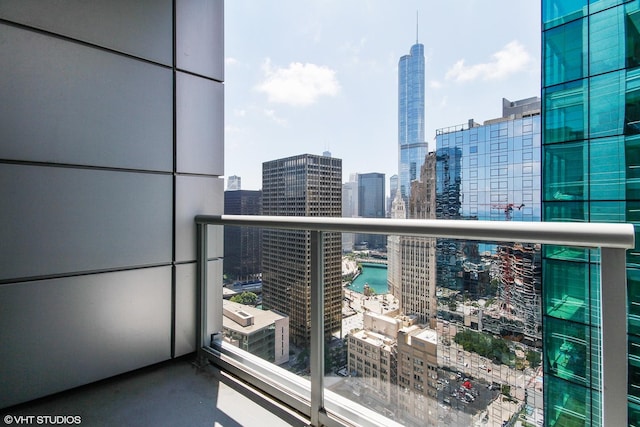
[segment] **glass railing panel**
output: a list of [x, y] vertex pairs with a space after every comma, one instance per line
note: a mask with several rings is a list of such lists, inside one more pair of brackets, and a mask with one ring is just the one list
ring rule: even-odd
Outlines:
[[499, 425], [506, 421], [519, 419], [535, 424], [543, 419], [541, 338], [542, 334], [541, 245], [418, 238], [390, 238], [391, 246], [397, 244], [406, 262], [400, 266], [394, 263], [392, 250], [388, 251], [386, 260], [368, 258], [360, 253], [343, 254], [344, 295], [342, 336], [335, 335], [328, 346], [330, 366], [325, 365], [325, 385], [327, 389], [407, 426], [436, 425], [465, 426], [484, 423]]

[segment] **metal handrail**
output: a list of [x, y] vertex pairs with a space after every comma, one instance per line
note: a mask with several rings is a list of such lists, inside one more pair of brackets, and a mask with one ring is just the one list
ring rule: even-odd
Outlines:
[[286, 229], [343, 232], [365, 232], [371, 234], [404, 235], [473, 240], [503, 241], [550, 244], [569, 246], [598, 247], [630, 249], [634, 247], [634, 228], [632, 224], [560, 222], [527, 222], [440, 220], [369, 218], [305, 217], [283, 216], [230, 215], [197, 215], [195, 219], [196, 224], [231, 225]]

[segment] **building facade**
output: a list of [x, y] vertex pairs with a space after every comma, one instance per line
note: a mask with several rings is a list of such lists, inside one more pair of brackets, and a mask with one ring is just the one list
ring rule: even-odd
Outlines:
[[[628, 222], [638, 224], [640, 151], [640, 1], [588, 1], [568, 2], [542, 0], [543, 35], [542, 44], [543, 190], [543, 220], [550, 221]], [[598, 252], [564, 247], [549, 247], [543, 253], [543, 293], [545, 421], [548, 425], [602, 425], [601, 401], [602, 389], [598, 374], [602, 364], [600, 342], [600, 319], [591, 308], [599, 306], [606, 284], [599, 284]], [[627, 254], [628, 342], [628, 356], [628, 425], [640, 425], [640, 314], [640, 259], [637, 248]]]
[[[358, 183], [357, 174], [351, 174], [348, 182], [343, 183], [342, 190], [342, 216], [346, 218], [353, 218], [358, 216]], [[342, 233], [342, 248], [343, 252], [351, 252], [354, 247], [356, 233]]]
[[[410, 236], [402, 236], [397, 239], [399, 257], [397, 274], [399, 278], [395, 280], [399, 285], [394, 284], [393, 289], [398, 289], [398, 293], [392, 294], [399, 299], [401, 309], [404, 314], [415, 315], [420, 323], [427, 324], [436, 318], [437, 312], [436, 287], [436, 239]], [[436, 207], [435, 189], [436, 173], [436, 157], [434, 153], [429, 153], [426, 157], [420, 172], [421, 179], [412, 182], [407, 217], [411, 219], [435, 219]]]
[[[503, 112], [502, 117], [486, 121], [481, 126], [472, 119], [466, 124], [437, 130], [436, 217], [443, 219], [486, 220], [499, 221], [541, 221], [541, 168], [540, 99], [535, 97], [516, 101], [502, 100]], [[479, 298], [502, 298], [501, 303], [506, 320], [512, 314], [511, 303], [520, 300], [509, 298], [510, 290], [515, 288], [510, 274], [503, 275], [500, 289], [486, 285], [488, 271], [484, 268], [490, 255], [496, 255], [497, 245], [438, 238], [437, 249], [438, 286], [458, 291], [470, 297]], [[538, 295], [534, 300], [540, 303], [540, 286], [532, 283], [539, 280], [540, 268], [534, 270], [538, 276], [532, 279], [531, 289], [537, 289]], [[522, 327], [515, 331], [504, 331], [522, 333]], [[525, 307], [518, 307], [519, 312], [525, 311]]]
[[[262, 230], [256, 227], [225, 226], [224, 231], [224, 249], [223, 272], [228, 282], [256, 280], [261, 274]], [[224, 213], [236, 215], [260, 215], [262, 210], [262, 191], [240, 190], [227, 190], [224, 194]]]
[[424, 46], [416, 42], [411, 48], [409, 54], [401, 57], [399, 61], [398, 70], [398, 140], [399, 152], [398, 183], [403, 199], [408, 200], [410, 190], [410, 183], [419, 178], [420, 170], [428, 150], [428, 145], [424, 138], [425, 128], [425, 69]]
[[289, 318], [271, 310], [264, 310], [230, 301], [223, 300], [223, 339], [248, 352], [278, 365], [285, 363], [289, 360]]
[[[341, 217], [342, 203], [342, 159], [315, 155], [305, 154], [286, 158], [264, 162], [262, 171], [263, 215]], [[262, 262], [263, 286], [263, 308], [276, 310], [290, 317], [290, 337], [293, 344], [306, 348], [310, 340], [311, 233], [307, 231], [264, 229], [263, 233]], [[325, 311], [325, 331], [327, 335], [340, 330], [342, 305], [341, 268], [341, 233], [325, 233], [324, 247]]]

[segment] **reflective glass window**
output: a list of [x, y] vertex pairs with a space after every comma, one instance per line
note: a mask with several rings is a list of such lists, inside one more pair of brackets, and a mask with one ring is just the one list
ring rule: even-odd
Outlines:
[[628, 72], [626, 78], [626, 86], [624, 120], [624, 133], [627, 135], [636, 135], [640, 134], [640, 68]]
[[595, 409], [592, 404], [591, 399], [592, 394], [590, 390], [591, 389], [550, 376], [544, 380], [545, 397], [545, 401], [551, 404], [545, 405], [544, 412], [545, 425], [572, 426], [586, 426], [591, 425], [591, 417], [590, 410]]
[[589, 115], [590, 119], [590, 135], [592, 138], [597, 137], [622, 134], [625, 118], [625, 89], [624, 72], [614, 72], [598, 76], [590, 79], [590, 111]]
[[629, 361], [628, 370], [628, 392], [631, 397], [639, 401], [640, 401], [640, 338], [636, 336], [629, 336], [628, 345], [628, 355]]
[[547, 371], [557, 377], [562, 378], [576, 384], [587, 385], [589, 373], [588, 371], [590, 354], [587, 350], [587, 346], [590, 341], [589, 327], [583, 324], [565, 321], [549, 317], [544, 320], [544, 330], [543, 335], [545, 348]]
[[589, 47], [590, 75], [594, 75], [623, 68], [625, 64], [625, 46], [624, 35], [625, 17], [618, 8], [613, 8], [594, 14], [589, 17]]
[[[582, 200], [585, 198], [587, 185], [586, 181], [588, 168], [587, 166], [588, 156], [588, 151], [584, 141], [576, 143], [557, 144], [545, 146], [544, 151], [544, 163], [543, 167], [545, 171], [544, 201], [567, 201]], [[547, 217], [547, 221], [552, 220]]]
[[[628, 333], [640, 336], [640, 269], [632, 268], [627, 268], [627, 282], [628, 314]], [[640, 351], [637, 352], [639, 365], [640, 368]], [[638, 383], [640, 386], [640, 381]], [[640, 400], [638, 402], [640, 405]]]
[[578, 20], [547, 31], [543, 34], [544, 52], [544, 86], [549, 86], [585, 77], [583, 62], [583, 24], [584, 20]]
[[589, 315], [587, 310], [590, 299], [590, 289], [588, 264], [579, 262], [569, 262], [550, 259], [543, 259], [543, 276], [546, 289], [544, 299], [544, 314], [558, 318], [570, 320], [576, 322], [587, 323]]
[[544, 201], [544, 221], [571, 221], [584, 222], [588, 221], [588, 215], [587, 202], [583, 201], [571, 202], [556, 202]]
[[626, 184], [626, 200], [640, 200], [640, 135], [630, 137], [626, 137], [625, 140]]
[[542, 16], [544, 28], [547, 29], [561, 24], [581, 17], [586, 15], [587, 9], [586, 0], [549, 0], [542, 2]]
[[626, 8], [627, 16], [626, 14], [625, 28], [626, 62], [626, 68], [634, 68], [640, 66], [640, 7], [637, 1], [632, 3], [627, 5]]
[[[591, 200], [615, 200], [619, 201], [625, 199], [625, 149], [623, 137], [613, 137], [591, 140], [590, 145], [589, 191]], [[613, 222], [623, 222], [624, 218], [624, 212], [616, 212], [611, 212], [610, 220]], [[600, 221], [599, 219], [592, 216], [591, 221]]]
[[545, 144], [567, 141], [584, 139], [585, 133], [585, 118], [587, 109], [584, 82], [582, 80], [559, 85], [544, 90], [545, 124]]

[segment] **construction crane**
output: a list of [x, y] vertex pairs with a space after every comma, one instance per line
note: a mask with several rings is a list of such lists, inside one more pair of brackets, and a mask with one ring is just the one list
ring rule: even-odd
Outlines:
[[500, 209], [504, 211], [506, 221], [510, 221], [512, 217], [512, 215], [514, 208], [520, 210], [522, 210], [520, 209], [526, 205], [522, 204], [519, 204], [521, 205], [517, 206], [513, 203], [508, 203], [510, 204], [501, 205], [497, 205], [495, 204], [491, 206], [494, 209]]
[[[512, 266], [511, 251], [507, 249], [510, 247], [506, 245], [501, 245], [498, 250], [501, 252], [501, 275], [503, 286], [503, 300], [504, 304], [500, 307], [509, 313], [511, 313], [510, 302], [510, 292], [511, 284], [514, 280], [512, 272], [513, 264]], [[511, 221], [514, 209], [521, 210], [525, 205], [523, 204], [517, 205], [513, 203], [509, 203], [504, 205], [492, 205], [492, 208], [496, 209], [500, 209], [504, 211], [505, 221]]]

